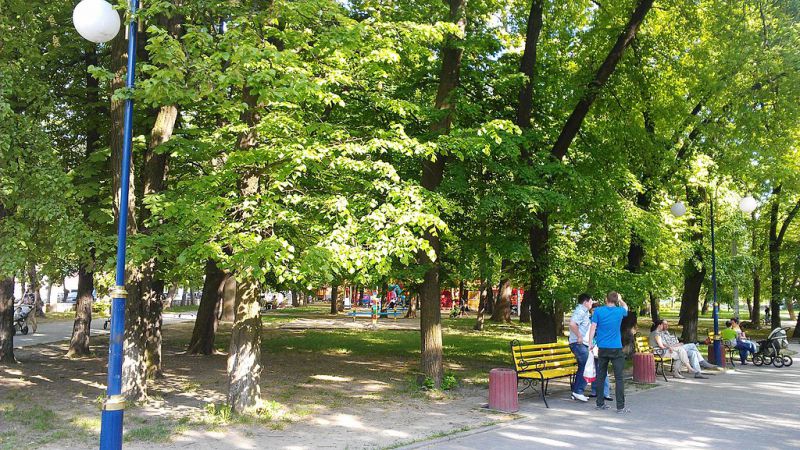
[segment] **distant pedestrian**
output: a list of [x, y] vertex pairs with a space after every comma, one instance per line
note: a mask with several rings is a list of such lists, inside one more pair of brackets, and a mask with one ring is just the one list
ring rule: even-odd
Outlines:
[[[599, 392], [606, 380], [609, 362], [613, 365], [615, 376], [615, 390], [617, 413], [629, 413], [629, 409], [625, 408], [624, 385], [624, 378], [625, 356], [622, 350], [621, 325], [623, 318], [628, 315], [628, 307], [619, 293], [612, 291], [606, 296], [606, 305], [596, 309], [591, 319], [592, 323], [589, 332], [588, 340], [590, 353], [595, 345], [594, 339], [596, 336], [596, 345], [598, 349], [598, 360], [597, 377], [594, 383], [595, 389]], [[609, 408], [605, 403], [604, 396], [597, 395], [596, 409], [604, 410]]]

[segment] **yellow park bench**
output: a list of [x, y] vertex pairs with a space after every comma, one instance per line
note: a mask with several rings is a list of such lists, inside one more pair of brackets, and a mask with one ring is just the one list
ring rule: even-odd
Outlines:
[[550, 408], [546, 400], [547, 388], [551, 379], [568, 377], [572, 387], [579, 366], [577, 360], [566, 343], [555, 343], [522, 345], [519, 340], [512, 340], [511, 345], [511, 350], [514, 366], [518, 380], [523, 380], [526, 385], [519, 394], [530, 388], [535, 390], [533, 384], [538, 382], [540, 386], [540, 393], [546, 407]]
[[668, 381], [666, 374], [666, 364], [669, 364], [669, 370], [672, 371], [674, 362], [672, 358], [668, 356], [664, 356], [664, 349], [655, 349], [651, 347], [647, 336], [636, 335], [635, 340], [636, 352], [641, 353], [651, 353], [654, 355], [656, 376], [659, 374], [659, 368], [665, 381]]

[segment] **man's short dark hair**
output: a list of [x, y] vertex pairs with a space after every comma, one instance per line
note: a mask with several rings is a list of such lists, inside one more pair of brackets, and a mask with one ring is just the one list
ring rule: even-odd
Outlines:
[[578, 296], [578, 304], [580, 305], [587, 301], [591, 301], [592, 299], [592, 297], [587, 293], [583, 293]]
[[727, 320], [725, 324], [726, 324], [726, 327], [730, 327], [731, 326], [733, 322], [731, 320]]

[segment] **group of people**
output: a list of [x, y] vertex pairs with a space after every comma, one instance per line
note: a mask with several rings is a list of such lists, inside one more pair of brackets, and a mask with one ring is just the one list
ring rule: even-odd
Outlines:
[[684, 365], [688, 372], [694, 375], [695, 378], [704, 379], [709, 378], [702, 373], [702, 369], [713, 370], [719, 370], [719, 367], [710, 363], [705, 360], [697, 347], [695, 343], [681, 343], [676, 336], [668, 332], [669, 322], [665, 319], [657, 319], [652, 325], [648, 341], [656, 354], [663, 356], [672, 358], [674, 362], [673, 367], [673, 376], [676, 378], [684, 378], [681, 372]]
[[720, 332], [720, 337], [725, 341], [730, 342], [730, 345], [737, 349], [739, 352], [741, 365], [746, 365], [748, 356], [758, 352], [758, 345], [750, 340], [742, 329], [738, 318], [732, 318], [726, 322], [726, 328]]
[[[596, 365], [597, 376], [592, 385], [590, 397], [596, 397], [596, 409], [605, 410], [611, 408], [604, 402], [614, 400], [610, 395], [610, 389], [607, 375], [609, 363], [613, 367], [615, 375], [615, 390], [617, 413], [631, 412], [625, 406], [623, 372], [625, 365], [625, 357], [622, 351], [621, 324], [623, 319], [628, 313], [628, 307], [619, 293], [612, 291], [606, 297], [605, 307], [596, 308], [591, 296], [585, 293], [578, 296], [578, 303], [572, 314], [569, 325], [569, 345], [578, 362], [578, 370], [571, 397], [577, 401], [588, 402], [588, 397], [583, 394], [588, 383], [583, 376], [585, 367], [592, 354], [592, 363]], [[598, 394], [601, 388], [604, 395]]]
[[[615, 400], [610, 395], [608, 372], [609, 363], [613, 367], [615, 380], [616, 412], [622, 414], [631, 412], [625, 405], [624, 380], [625, 356], [622, 343], [621, 326], [623, 320], [628, 314], [628, 307], [619, 292], [611, 291], [606, 297], [604, 306], [598, 308], [590, 295], [585, 293], [580, 295], [569, 322], [569, 345], [578, 363], [578, 370], [571, 396], [575, 401], [588, 402], [589, 397], [596, 397], [596, 409], [603, 410], [611, 409], [605, 402]], [[704, 359], [695, 344], [682, 344], [668, 331], [669, 323], [665, 320], [657, 320], [653, 325], [649, 338], [650, 344], [657, 352], [675, 359], [676, 363], [673, 370], [673, 375], [678, 378], [683, 378], [681, 371], [684, 366], [697, 378], [706, 379], [701, 370], [720, 370], [717, 366], [709, 363]], [[591, 387], [591, 394], [587, 397], [584, 393], [587, 383], [583, 375], [590, 356], [596, 369], [596, 378]], [[602, 386], [603, 396], [598, 394]]]

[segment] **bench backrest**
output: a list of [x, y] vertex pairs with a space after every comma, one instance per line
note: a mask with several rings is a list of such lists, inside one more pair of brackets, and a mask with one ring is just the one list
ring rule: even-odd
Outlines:
[[654, 351], [649, 342], [648, 336], [644, 336], [636, 335], [635, 338], [635, 344], [636, 352], [643, 353], [651, 353]]
[[515, 368], [519, 372], [530, 370], [544, 370], [564, 367], [577, 366], [578, 362], [567, 344], [563, 343], [533, 344], [528, 344], [524, 345], [518, 340], [512, 340], [511, 345], [512, 356]]

